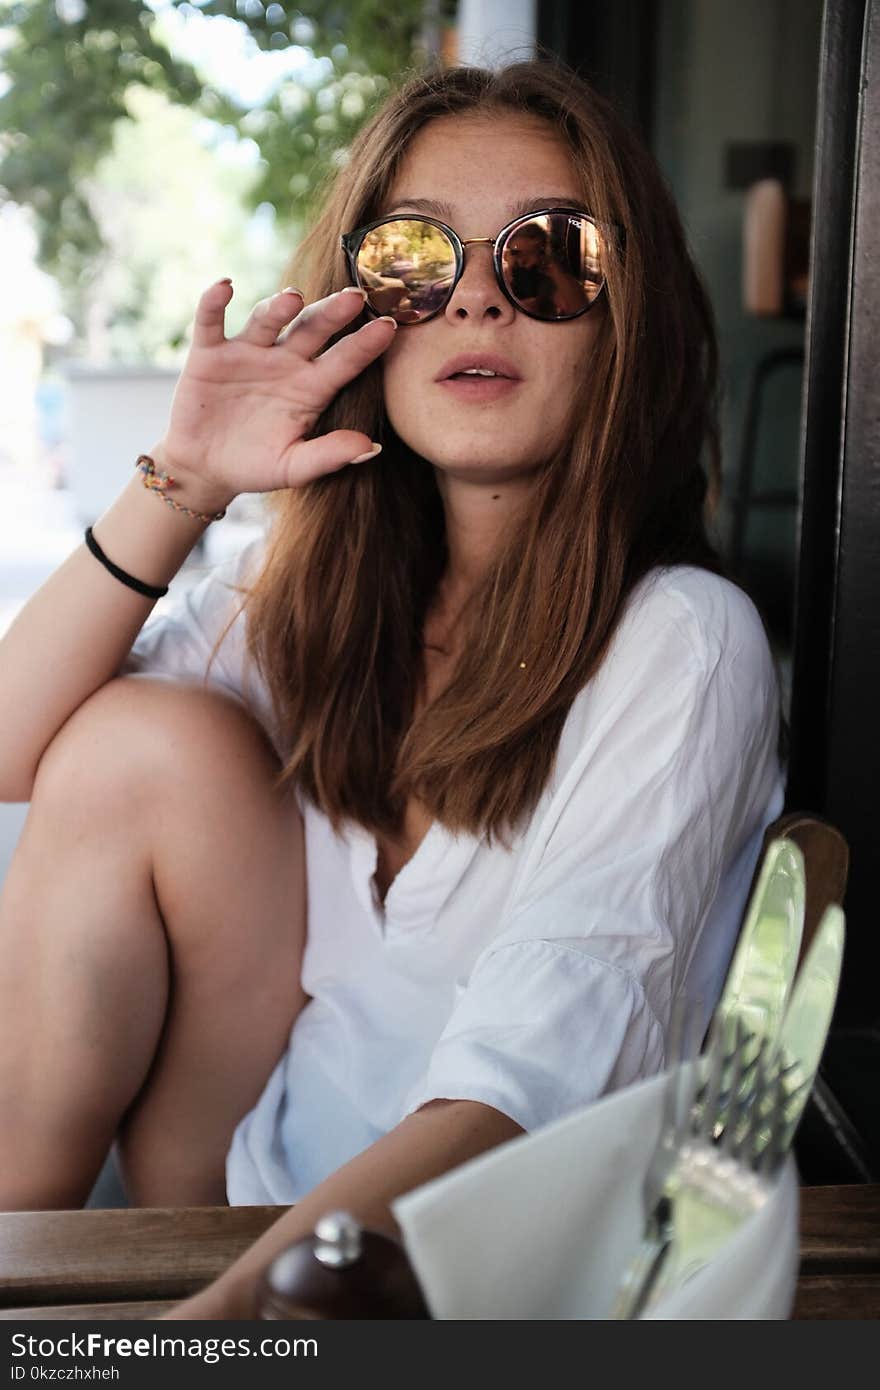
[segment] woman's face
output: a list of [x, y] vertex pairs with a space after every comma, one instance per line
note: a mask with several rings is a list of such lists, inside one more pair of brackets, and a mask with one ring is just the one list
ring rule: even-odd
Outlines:
[[[382, 359], [386, 410], [396, 433], [414, 450], [450, 477], [493, 484], [524, 477], [547, 459], [563, 440], [572, 406], [584, 380], [604, 309], [600, 305], [581, 317], [561, 322], [541, 322], [517, 310], [500, 290], [494, 274], [491, 245], [466, 246], [464, 271], [445, 309], [423, 324], [400, 327]], [[537, 209], [555, 202], [581, 202], [582, 196], [567, 148], [548, 123], [536, 117], [515, 115], [454, 115], [435, 118], [415, 135], [383, 207], [376, 214], [429, 212], [448, 223], [462, 239], [493, 237], [517, 214], [516, 207], [526, 199]], [[445, 386], [436, 378], [452, 357], [469, 352], [500, 354], [514, 367], [520, 380], [494, 399], [469, 394], [471, 388]], [[411, 199], [432, 200], [437, 208], [413, 207]]]

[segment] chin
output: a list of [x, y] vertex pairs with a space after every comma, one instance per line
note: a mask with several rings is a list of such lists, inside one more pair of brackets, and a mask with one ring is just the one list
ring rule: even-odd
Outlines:
[[[440, 445], [435, 441], [419, 450], [421, 457], [445, 473], [490, 473], [505, 477], [515, 478], [529, 471], [532, 466], [526, 457], [512, 457], [514, 449], [507, 449], [496, 439], [484, 450], [471, 439], [458, 448], [444, 441]], [[521, 441], [517, 441], [517, 455], [521, 454]]]
[[483, 453], [474, 451], [473, 447], [459, 451], [445, 449], [441, 452], [432, 449], [433, 457], [428, 453], [422, 454], [438, 471], [446, 476], [463, 481], [477, 481], [500, 485], [522, 480], [536, 473], [541, 465], [526, 457], [521, 459], [512, 459], [510, 451], [499, 451], [497, 440], [491, 450], [487, 450]]
[[395, 412], [388, 410], [388, 419], [398, 438], [410, 449], [443, 474], [468, 481], [478, 478], [487, 482], [508, 483], [538, 471], [548, 456], [546, 434], [532, 441], [525, 437], [529, 422], [522, 428], [512, 421], [457, 421], [452, 410], [448, 410], [444, 419], [426, 411], [422, 417], [407, 412], [407, 419], [395, 418]]

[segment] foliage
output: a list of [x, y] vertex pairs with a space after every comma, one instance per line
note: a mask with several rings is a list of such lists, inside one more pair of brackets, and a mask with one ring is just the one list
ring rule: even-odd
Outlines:
[[450, 0], [426, 6], [425, 0], [297, 0], [297, 5], [244, 0], [165, 1], [164, 10], [199, 11], [205, 22], [222, 17], [242, 25], [259, 48], [268, 51], [302, 45], [321, 61], [304, 66], [303, 75], [284, 79], [267, 104], [246, 110], [188, 63], [172, 56], [163, 38], [163, 7], [135, 0], [0, 0], [0, 37], [6, 89], [0, 96], [0, 192], [35, 211], [40, 264], [70, 288], [91, 277], [102, 256], [102, 234], [87, 192], [90, 176], [112, 147], [117, 123], [129, 118], [132, 86], [144, 87], [255, 142], [261, 154], [260, 172], [245, 193], [251, 208], [270, 202], [283, 222], [294, 226], [307, 212], [326, 175], [344, 159], [352, 136], [382, 97], [393, 74], [422, 61], [425, 11], [444, 17]]
[[180, 363], [192, 319], [195, 294], [222, 275], [232, 275], [236, 291], [226, 316], [227, 332], [238, 332], [254, 302], [279, 288], [279, 277], [290, 249], [290, 233], [279, 231], [266, 204], [255, 214], [249, 211], [250, 194], [259, 172], [240, 142], [219, 127], [214, 141], [207, 146], [199, 117], [156, 92], [138, 86], [127, 94], [131, 119], [116, 123], [111, 146], [83, 187], [100, 226], [103, 245], [81, 294], [68, 290], [67, 303], [89, 334], [82, 348], [91, 361], [147, 362], [170, 367]]

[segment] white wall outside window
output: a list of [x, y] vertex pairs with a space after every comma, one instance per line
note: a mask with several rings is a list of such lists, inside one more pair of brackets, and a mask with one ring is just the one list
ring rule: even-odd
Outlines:
[[490, 67], [496, 67], [533, 57], [537, 28], [537, 0], [460, 0], [456, 24], [458, 57], [460, 62]]

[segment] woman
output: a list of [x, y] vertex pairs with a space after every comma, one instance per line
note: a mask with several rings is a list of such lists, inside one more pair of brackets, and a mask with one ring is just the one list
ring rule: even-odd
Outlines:
[[[239, 336], [224, 338], [228, 281], [204, 292], [166, 434], [88, 540], [29, 602], [1, 645], [0, 700], [17, 718], [3, 755], [0, 793], [33, 804], [2, 900], [2, 987], [3, 1206], [53, 1206], [82, 1202], [115, 1135], [130, 1199], [144, 1205], [274, 1201], [294, 1206], [215, 1284], [179, 1308], [179, 1316], [247, 1316], [256, 1272], [333, 1207], [393, 1234], [392, 1198], [469, 1158], [661, 1067], [672, 996], [686, 990], [711, 1010], [723, 977], [764, 827], [781, 810], [777, 689], [763, 628], [747, 597], [722, 577], [703, 524], [708, 475], [717, 482], [714, 340], [710, 312], [660, 174], [602, 99], [564, 68], [528, 62], [494, 73], [462, 67], [412, 78], [361, 133], [294, 265], [299, 285], [257, 305]], [[154, 601], [212, 518], [240, 491], [273, 492], [270, 535], [207, 577], [177, 610], [140, 630]], [[517, 302], [507, 245], [520, 225], [541, 226], [567, 296], [530, 309]], [[403, 285], [395, 317], [375, 317], [368, 294], [385, 270]]]

